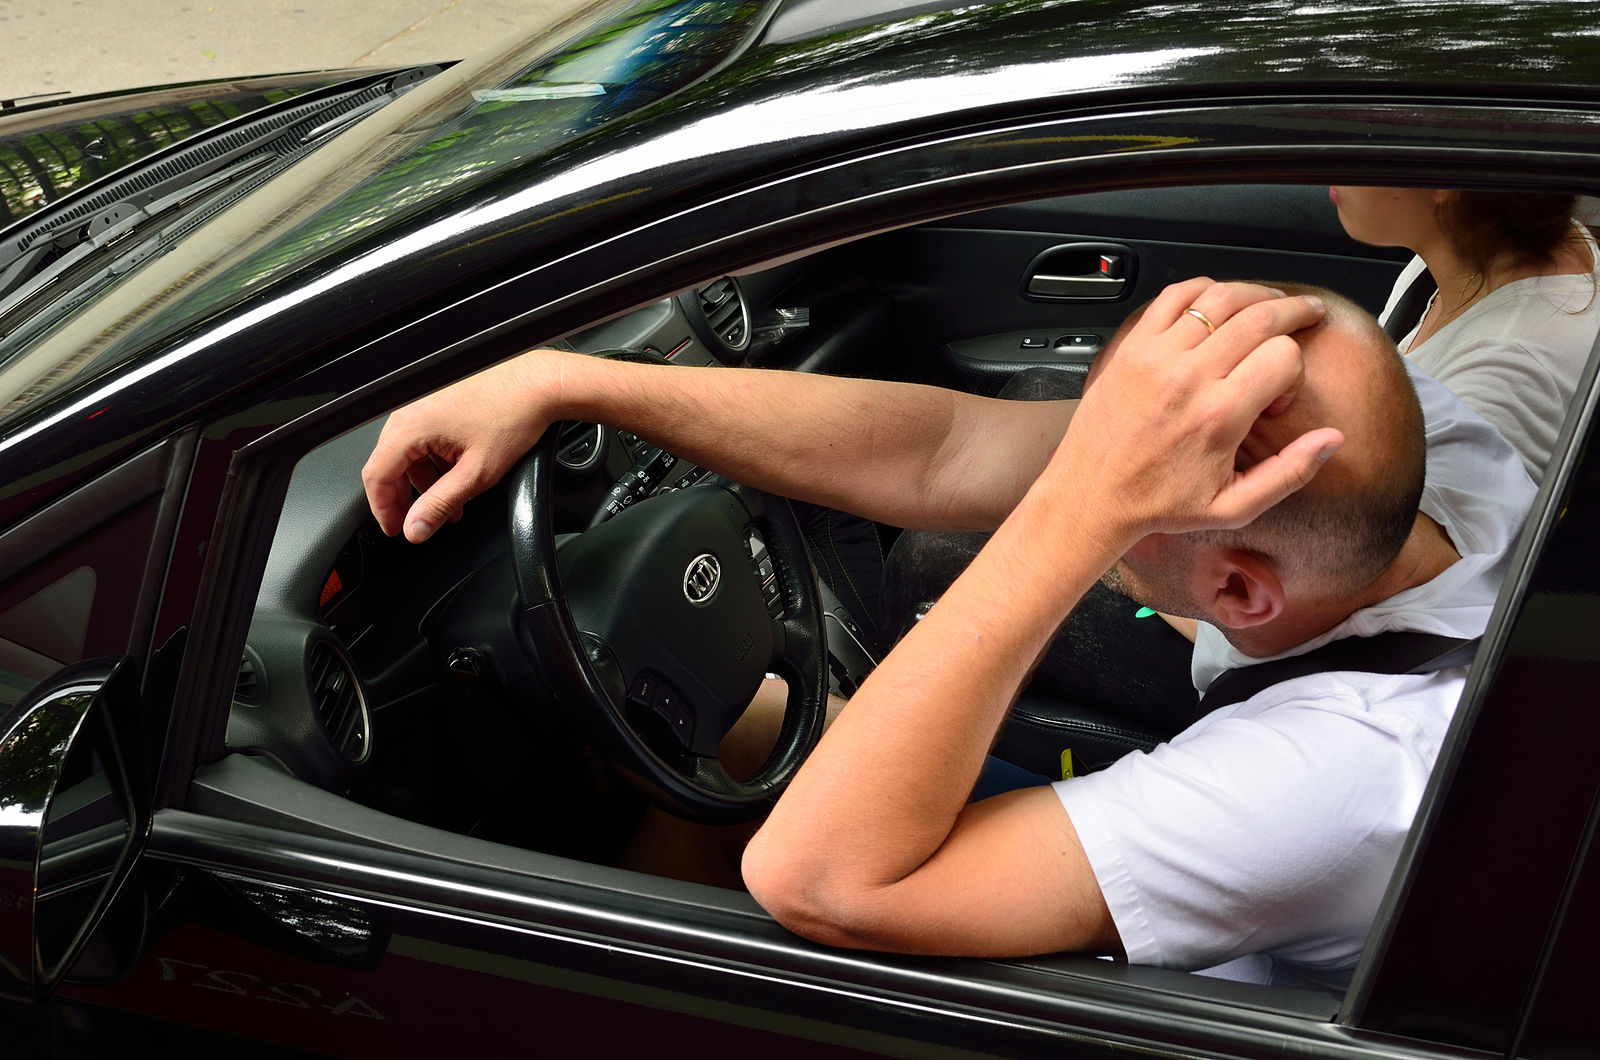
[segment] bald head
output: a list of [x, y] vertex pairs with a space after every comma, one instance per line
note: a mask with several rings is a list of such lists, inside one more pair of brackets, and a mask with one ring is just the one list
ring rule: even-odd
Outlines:
[[1425, 446], [1422, 413], [1402, 360], [1391, 341], [1368, 313], [1341, 295], [1315, 288], [1276, 284], [1290, 294], [1316, 294], [1329, 309], [1321, 323], [1293, 335], [1304, 353], [1305, 379], [1300, 391], [1281, 415], [1260, 418], [1239, 452], [1241, 468], [1265, 458], [1308, 430], [1328, 426], [1342, 430], [1347, 441], [1310, 483], [1239, 530], [1194, 535], [1205, 541], [1247, 549], [1272, 563], [1280, 577], [1336, 593], [1358, 590], [1372, 583], [1398, 555], [1415, 522], [1425, 474]]
[[[1268, 562], [1282, 581], [1299, 592], [1340, 598], [1370, 585], [1398, 555], [1415, 523], [1425, 472], [1425, 443], [1421, 411], [1400, 353], [1369, 313], [1340, 294], [1312, 286], [1274, 283], [1290, 295], [1317, 295], [1328, 308], [1323, 320], [1291, 336], [1302, 346], [1305, 377], [1298, 393], [1279, 414], [1259, 418], [1240, 448], [1237, 462], [1241, 470], [1265, 459], [1308, 431], [1325, 426], [1340, 429], [1347, 441], [1309, 483], [1240, 529], [1178, 535], [1192, 543], [1241, 549]], [[1129, 317], [1107, 345], [1117, 345], [1142, 315], [1142, 307]], [[1184, 613], [1176, 599], [1166, 598], [1164, 609]]]

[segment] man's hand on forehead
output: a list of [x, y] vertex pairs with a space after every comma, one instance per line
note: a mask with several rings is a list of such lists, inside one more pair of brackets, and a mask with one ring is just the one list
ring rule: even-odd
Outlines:
[[[1212, 286], [1197, 298], [1195, 303], [1183, 310], [1184, 314], [1198, 322], [1208, 336], [1215, 333], [1218, 323], [1228, 318], [1224, 315], [1252, 302], [1237, 300], [1244, 298], [1260, 301], [1269, 298], [1285, 298], [1285, 293], [1267, 285], [1248, 282], [1214, 282], [1202, 277], [1166, 289], [1206, 283]], [[1153, 300], [1134, 309], [1108, 342], [1104, 350], [1091, 364], [1084, 383], [1085, 389], [1092, 385], [1106, 366], [1114, 359], [1115, 351], [1142, 320], [1147, 309], [1154, 304]], [[1272, 418], [1281, 415], [1292, 402], [1304, 378], [1303, 370], [1284, 392], [1262, 412], [1262, 416]], [[1170, 351], [1176, 356], [1193, 350], [1194, 344], [1178, 341]], [[1206, 316], [1205, 305], [1218, 313], [1219, 319]], [[1303, 326], [1312, 328], [1322, 321], [1320, 315]]]
[[1195, 279], [1171, 286], [1154, 299], [1120, 341], [1099, 359], [1094, 377], [1055, 461], [1068, 466], [1085, 498], [1121, 512], [1113, 521], [1133, 534], [1239, 527], [1309, 481], [1344, 438], [1336, 429], [1313, 429], [1274, 450], [1258, 443], [1240, 450], [1259, 417], [1279, 415], [1292, 402], [1304, 380], [1302, 353], [1290, 334], [1317, 323], [1326, 311], [1318, 298], [1285, 296], [1266, 286]]

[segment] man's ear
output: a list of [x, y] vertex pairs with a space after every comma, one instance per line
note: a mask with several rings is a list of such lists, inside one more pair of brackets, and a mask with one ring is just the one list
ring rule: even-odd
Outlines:
[[1212, 611], [1218, 623], [1227, 628], [1243, 629], [1269, 622], [1282, 612], [1285, 602], [1284, 586], [1272, 566], [1254, 553], [1234, 548], [1214, 548], [1205, 551], [1201, 558], [1201, 571], [1209, 591]]

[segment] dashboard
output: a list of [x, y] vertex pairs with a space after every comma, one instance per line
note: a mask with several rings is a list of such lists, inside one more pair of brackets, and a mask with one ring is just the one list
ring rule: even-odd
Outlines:
[[[301, 780], [414, 819], [467, 831], [476, 827], [469, 813], [440, 812], [437, 797], [411, 806], [402, 792], [420, 792], [416, 778], [459, 769], [456, 788], [477, 788], [480, 803], [485, 775], [529, 774], [522, 763], [503, 770], [486, 770], [496, 740], [547, 749], [564, 762], [539, 770], [568, 784], [565, 761], [584, 759], [579, 739], [554, 712], [538, 708], [539, 681], [484, 650], [460, 621], [466, 584], [504, 585], [503, 598], [487, 610], [509, 615], [516, 589], [509, 574], [506, 485], [500, 484], [468, 504], [464, 517], [421, 546], [384, 536], [368, 511], [359, 474], [384, 424], [380, 418], [332, 440], [305, 455], [293, 472], [265, 567], [226, 730], [228, 750], [261, 757]], [[732, 365], [807, 325], [793, 314], [758, 332], [737, 281], [727, 278], [645, 307], [555, 344], [584, 352], [628, 351], [626, 355], [693, 365]], [[590, 423], [568, 423], [560, 426], [554, 496], [556, 534], [578, 534], [653, 496], [694, 485], [710, 473], [628, 432]]]

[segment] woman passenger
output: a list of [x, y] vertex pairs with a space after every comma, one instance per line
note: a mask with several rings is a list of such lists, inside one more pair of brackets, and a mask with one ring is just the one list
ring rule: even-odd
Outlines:
[[1329, 192], [1345, 230], [1355, 239], [1374, 245], [1407, 247], [1417, 255], [1398, 278], [1381, 319], [1386, 323], [1411, 285], [1426, 270], [1438, 286], [1416, 326], [1398, 338], [1398, 346], [1426, 372], [1452, 389], [1467, 405], [1497, 427], [1519, 453], [1532, 479], [1539, 482], [1600, 327], [1600, 258], [1593, 235], [1573, 217], [1577, 198], [1563, 194], [1335, 186]]

